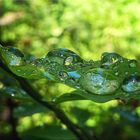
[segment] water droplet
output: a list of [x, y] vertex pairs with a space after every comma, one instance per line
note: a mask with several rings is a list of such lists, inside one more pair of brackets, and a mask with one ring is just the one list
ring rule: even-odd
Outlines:
[[15, 96], [12, 92], [11, 96], [14, 97]]
[[71, 56], [67, 57], [64, 61], [64, 65], [67, 65], [65, 66], [70, 65], [71, 65], [73, 61], [73, 57]]
[[103, 53], [101, 59], [101, 67], [105, 68], [109, 68], [111, 65], [115, 64], [120, 61], [122, 60], [122, 58], [119, 54], [113, 53]]
[[68, 76], [67, 72], [63, 71], [60, 71], [59, 74], [60, 80], [65, 81], [68, 77]]
[[137, 61], [135, 60], [130, 60], [129, 63], [130, 68], [133, 68], [137, 66]]
[[22, 70], [18, 69], [17, 72], [20, 72]]
[[119, 74], [119, 72], [116, 72], [115, 75], [118, 76]]
[[1, 90], [4, 86], [4, 85], [1, 81], [0, 83], [0, 88]]
[[49, 52], [46, 57], [51, 61], [49, 62], [55, 62], [62, 65], [64, 64], [65, 65], [71, 65], [69, 64], [74, 63], [83, 62], [83, 60], [79, 57], [81, 56], [79, 56], [75, 53], [74, 52], [64, 48], [58, 48], [60, 49], [56, 49]]
[[124, 61], [125, 60], [120, 60], [120, 63], [123, 63]]
[[95, 94], [110, 94], [112, 93], [119, 88], [119, 82], [118, 82], [116, 77], [109, 73], [111, 72], [107, 71], [102, 70], [104, 69], [93, 70], [95, 69], [88, 71], [80, 80], [81, 86], [82, 84], [83, 89]]
[[10, 61], [10, 65], [13, 66], [19, 66], [21, 63], [21, 58], [16, 58], [18, 59], [14, 58], [12, 58], [14, 59]]
[[128, 75], [128, 72], [125, 72], [125, 75]]
[[124, 79], [123, 83], [122, 88], [125, 92], [131, 92], [140, 91], [140, 76], [135, 75], [131, 75], [130, 77]]
[[78, 85], [74, 86], [78, 89], [80, 89], [81, 85], [80, 87], [80, 84], [76, 84]]

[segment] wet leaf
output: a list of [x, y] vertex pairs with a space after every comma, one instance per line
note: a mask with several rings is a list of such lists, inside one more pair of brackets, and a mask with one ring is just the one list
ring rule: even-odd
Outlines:
[[123, 57], [118, 54], [114, 53], [103, 53], [101, 60], [97, 61], [85, 61], [79, 56], [75, 53], [67, 49], [59, 48], [60, 49], [55, 49], [49, 52], [44, 58], [38, 59], [34, 57], [31, 59], [25, 57], [18, 49], [14, 48], [8, 48], [0, 46], [0, 57], [10, 69], [14, 73], [25, 78], [35, 79], [46, 78], [57, 82], [62, 83], [77, 89], [78, 90], [68, 95], [63, 95], [55, 99], [57, 103], [58, 103], [70, 100], [78, 100], [78, 99], [82, 100], [86, 99], [91, 100], [97, 102], [106, 102], [110, 100], [117, 99], [122, 99], [126, 100], [134, 98], [140, 98], [140, 65], [137, 61], [133, 59], [131, 60]]

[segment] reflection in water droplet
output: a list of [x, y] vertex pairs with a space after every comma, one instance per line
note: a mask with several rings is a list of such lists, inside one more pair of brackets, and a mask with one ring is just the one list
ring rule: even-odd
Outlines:
[[17, 58], [17, 60], [15, 57], [14, 59], [10, 61], [10, 65], [13, 66], [19, 66], [21, 62], [21, 58]]
[[72, 72], [68, 72], [69, 77], [78, 79], [79, 78], [82, 76], [76, 71], [70, 71]]
[[131, 92], [140, 91], [140, 76], [133, 75], [129, 77], [125, 79], [124, 79], [123, 83], [122, 88], [125, 92]]
[[92, 93], [97, 94], [110, 94], [112, 93], [119, 88], [119, 81], [118, 83], [117, 78], [107, 72], [102, 70], [103, 69], [98, 69], [98, 71], [95, 70], [87, 72], [80, 80], [80, 82], [83, 88], [84, 89]]

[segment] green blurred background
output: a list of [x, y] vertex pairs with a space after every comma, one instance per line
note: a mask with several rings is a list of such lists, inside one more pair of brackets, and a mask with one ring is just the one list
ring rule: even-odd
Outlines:
[[[4, 46], [10, 46], [17, 47], [25, 53], [34, 55], [37, 57], [44, 57], [47, 53], [49, 51], [55, 48], [67, 48], [74, 51], [86, 60], [98, 60], [103, 52], [116, 52], [127, 58], [134, 58], [140, 61], [140, 1], [138, 0], [58, 0], [0, 0], [0, 43]], [[98, 136], [107, 140], [113, 139], [116, 140], [120, 139], [123, 140], [138, 140], [140, 129], [140, 112], [139, 101], [128, 102], [124, 105], [121, 101], [112, 101], [101, 104], [88, 101], [73, 101], [71, 102], [63, 103], [58, 106], [64, 110], [71, 120], [89, 130], [90, 133], [95, 132]], [[27, 138], [28, 129], [34, 132], [35, 127], [57, 125], [66, 129], [54, 115], [52, 112], [47, 111], [40, 106], [34, 110], [34, 105], [27, 101], [23, 100], [19, 100], [12, 98], [12, 102], [16, 103], [13, 113], [16, 120], [16, 129], [19, 134], [23, 136], [24, 140], [30, 138], [36, 140], [54, 140], [49, 138], [40, 130], [38, 134], [42, 132], [42, 136], [36, 136], [35, 133], [30, 133]], [[31, 84], [40, 92], [45, 99], [52, 99], [57, 96], [72, 90], [70, 87], [43, 79], [39, 80], [30, 80]], [[8, 118], [8, 109], [7, 101], [9, 98], [1, 96], [0, 102], [1, 100], [0, 109], [0, 136], [11, 134], [11, 125]], [[18, 87], [19, 84], [13, 83], [13, 79], [6, 74], [0, 69], [0, 88], [5, 86], [12, 87]], [[52, 131], [52, 135], [56, 135], [54, 131], [55, 127]], [[8, 82], [4, 82], [5, 76]]]

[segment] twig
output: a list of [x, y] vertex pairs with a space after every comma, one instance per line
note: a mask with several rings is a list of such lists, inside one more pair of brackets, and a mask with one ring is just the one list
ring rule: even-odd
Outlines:
[[57, 117], [61, 120], [61, 122], [65, 124], [69, 130], [71, 130], [79, 140], [97, 140], [96, 137], [92, 138], [91, 137], [87, 132], [77, 125], [72, 122], [65, 114], [61, 109], [57, 107], [54, 103], [46, 101], [43, 100], [41, 95], [31, 86], [25, 78], [20, 77], [16, 75], [12, 72], [11, 72], [7, 66], [5, 66], [5, 65], [0, 59], [0, 64], [1, 68], [13, 76], [20, 84], [21, 88], [23, 88], [27, 93], [29, 95], [36, 101], [47, 108], [54, 112]]
[[14, 104], [13, 100], [9, 99], [7, 101], [7, 105], [9, 109], [10, 112], [9, 117], [9, 121], [12, 127], [11, 138], [11, 139], [16, 140], [21, 140], [19, 137], [16, 129], [17, 119], [14, 118], [13, 114], [13, 110], [15, 107], [15, 102]]

